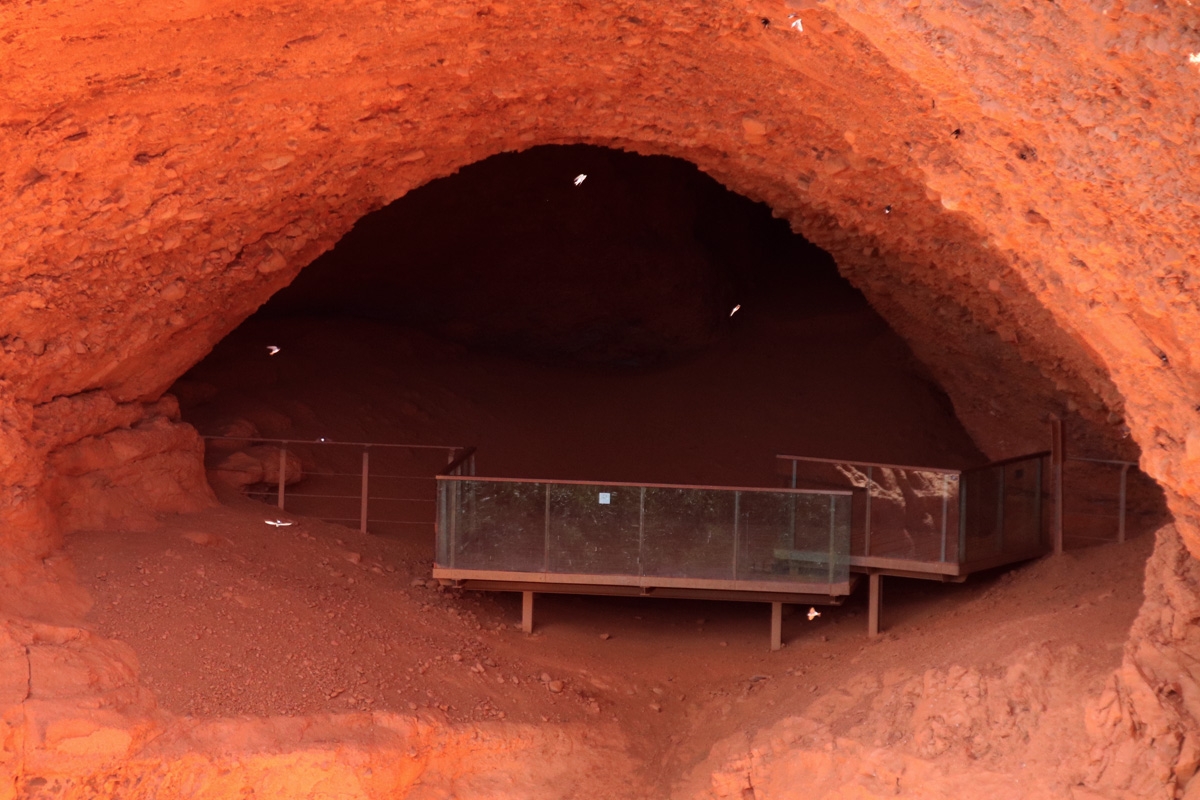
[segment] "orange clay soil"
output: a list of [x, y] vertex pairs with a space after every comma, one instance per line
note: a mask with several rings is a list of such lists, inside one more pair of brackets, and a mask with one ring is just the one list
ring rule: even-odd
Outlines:
[[[768, 651], [768, 607], [760, 604], [539, 595], [533, 636], [519, 632], [519, 595], [460, 592], [431, 583], [432, 533], [426, 526], [406, 536], [378, 536], [285, 513], [218, 486], [221, 508], [163, 519], [156, 530], [74, 534], [67, 551], [94, 603], [87, 624], [135, 648], [143, 682], [173, 715], [227, 719], [220, 735], [230, 753], [287, 747], [282, 719], [267, 730], [242, 715], [296, 719], [305, 729], [326, 714], [393, 713], [503, 741], [559, 731], [571, 741], [567, 752], [540, 750], [498, 768], [470, 758], [445, 774], [430, 775], [410, 797], [798, 797], [854, 790], [866, 798], [915, 789], [923, 797], [1069, 796], [1084, 767], [1084, 698], [1097, 695], [1114, 668], [1142, 598], [1142, 573], [1153, 535], [978, 576], [961, 585], [885, 579], [884, 637], [867, 640], [863, 594], [809, 622], [801, 612], [784, 618], [785, 650]], [[957, 465], [976, 458], [965, 435], [909, 369], [903, 349], [865, 312], [848, 308], [787, 323], [810, 344], [788, 352], [792, 370], [765, 345], [788, 335], [776, 318], [751, 309], [722, 346], [675, 367], [638, 372], [540, 366], [466, 351], [375, 323], [259, 320], [237, 332], [178, 386], [187, 418], [202, 426], [236, 418], [255, 420], [263, 435], [360, 440], [479, 443], [481, 474], [774, 484], [772, 450]], [[470, 780], [491, 768], [517, 782], [505, 790]], [[263, 523], [280, 516], [297, 524], [280, 529]], [[956, 778], [968, 768], [977, 790]], [[265, 342], [284, 348], [270, 359]], [[767, 405], [764, 396], [795, 400]]]

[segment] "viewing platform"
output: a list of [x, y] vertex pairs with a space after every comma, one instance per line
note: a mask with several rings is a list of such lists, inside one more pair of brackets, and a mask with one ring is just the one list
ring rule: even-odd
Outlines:
[[870, 586], [868, 633], [878, 634], [883, 575], [959, 582], [972, 572], [1038, 557], [1049, 551], [1046, 453], [1036, 453], [963, 471], [781, 455], [776, 458], [787, 488], [743, 487], [486, 477], [474, 475], [474, 451], [467, 451], [438, 476], [436, 554], [433, 577], [472, 590], [520, 591], [523, 595], [522, 629], [532, 632], [534, 592], [753, 601], [771, 603], [771, 648], [781, 647], [782, 604], [840, 605], [865, 574]]

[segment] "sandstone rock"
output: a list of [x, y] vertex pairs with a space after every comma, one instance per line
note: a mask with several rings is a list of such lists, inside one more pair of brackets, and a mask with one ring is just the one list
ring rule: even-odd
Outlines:
[[[246, 449], [244, 453], [259, 462], [262, 468], [262, 481], [274, 485], [278, 485], [280, 478], [280, 462], [281, 448], [273, 445], [258, 445]], [[288, 450], [284, 458], [284, 485], [291, 485], [301, 481], [303, 474], [300, 458], [295, 452]]]
[[1157, 533], [1156, 547], [1146, 567], [1145, 602], [1132, 628], [1121, 668], [1111, 678], [1103, 693], [1087, 707], [1087, 728], [1095, 743], [1087, 776], [1087, 785], [1103, 791], [1127, 791], [1137, 797], [1154, 797], [1166, 787], [1187, 796], [1197, 791], [1195, 777], [1200, 758], [1200, 682], [1191, 666], [1200, 658], [1200, 632], [1194, 622], [1200, 618], [1200, 564], [1187, 550], [1174, 526], [1166, 526]]
[[260, 437], [260, 433], [256, 425], [249, 420], [242, 418], [237, 418], [214, 425], [210, 433], [213, 437], [221, 437], [206, 440], [206, 448], [210, 451], [226, 451], [243, 449], [253, 445], [252, 439]]
[[263, 481], [265, 472], [262, 461], [243, 451], [236, 451], [223, 456], [215, 464], [209, 473], [212, 477], [234, 487], [243, 487]]
[[103, 527], [117, 523], [135, 527], [153, 526], [159, 513], [196, 511], [213, 505], [215, 499], [205, 479], [200, 458], [202, 442], [190, 426], [172, 422], [165, 417], [156, 417], [127, 429], [118, 429], [102, 436], [90, 436], [52, 453], [49, 460], [55, 474], [50, 491], [64, 529], [68, 531]]

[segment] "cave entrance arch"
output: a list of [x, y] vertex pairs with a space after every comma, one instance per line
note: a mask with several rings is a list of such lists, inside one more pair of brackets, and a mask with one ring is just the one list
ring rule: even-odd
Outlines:
[[[859, 292], [841, 279], [830, 256], [796, 235], [762, 206], [730, 192], [683, 161], [573, 145], [499, 155], [424, 187], [365, 218], [331, 251], [311, 265], [176, 387], [188, 416], [206, 433], [220, 433], [209, 390], [189, 386], [196, 381], [220, 384], [214, 362], [238, 369], [243, 387], [275, 382], [306, 354], [326, 360], [309, 377], [308, 388], [376, 379], [398, 355], [384, 345], [388, 330], [413, 330], [488, 353], [502, 351], [542, 366], [529, 402], [552, 395], [541, 414], [557, 421], [550, 434], [527, 427], [503, 447], [482, 447], [484, 459], [504, 458], [502, 450], [525, 451], [512, 466], [526, 475], [556, 470], [559, 477], [775, 484], [774, 454], [780, 451], [959, 466], [984, 460], [955, 418], [950, 402]], [[288, 397], [262, 398], [260, 433], [285, 438], [308, 434], [346, 440], [430, 441], [483, 444], [449, 418], [422, 426], [438, 401], [405, 384], [417, 371], [405, 369], [389, 374], [396, 387], [389, 414], [409, 424], [384, 436], [365, 423], [348, 432], [312, 427], [311, 410], [299, 410], [299, 428], [288, 428]], [[370, 320], [354, 332], [338, 358], [320, 327], [322, 321], [351, 318]], [[728, 446], [760, 416], [767, 431], [753, 434], [754, 447], [735, 455]], [[481, 385], [453, 390], [477, 405], [498, 387]], [[685, 464], [648, 466], [657, 448]], [[281, 394], [294, 396], [305, 391], [294, 374]], [[354, 370], [338, 372], [337, 362], [353, 361]], [[576, 451], [555, 461], [552, 449]], [[711, 460], [726, 465], [724, 469], [699, 468]]]

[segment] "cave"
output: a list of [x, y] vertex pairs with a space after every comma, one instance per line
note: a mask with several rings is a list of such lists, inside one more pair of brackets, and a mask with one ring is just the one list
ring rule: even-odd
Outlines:
[[[457, 796], [569, 797], [1005, 796], [1175, 798], [1200, 792], [1196, 679], [1198, 390], [1195, 293], [1197, 11], [1185, 2], [1046, 5], [917, 2], [877, 9], [793, 0], [745, 5], [352, 4], [338, 9], [209, 3], [162, 8], [7, 6], [0, 15], [16, 69], [6, 71], [0, 312], [0, 797]], [[496, 473], [589, 478], [769, 483], [776, 452], [954, 467], [1043, 450], [1051, 423], [1063, 425], [1066, 452], [1129, 466], [1136, 523], [1127, 540], [1077, 548], [959, 585], [910, 587], [898, 631], [868, 643], [849, 605], [816, 619], [790, 618], [791, 647], [767, 653], [736, 605], [562, 597], [548, 604], [543, 632], [513, 631], [511, 599], [428, 584], [428, 543], [306, 519], [291, 527], [263, 526], [263, 502], [212, 479], [212, 434], [235, 409], [263, 435], [322, 437], [322, 414], [276, 408], [298, 353], [315, 353], [354, 390], [335, 391], [308, 376], [310, 412], [384, 395], [397, 370], [371, 361], [373, 347], [391, 363], [443, 370], [427, 391], [352, 411], [336, 435], [436, 435], [439, 444], [480, 445], [479, 462]], [[670, 462], [652, 455], [685, 437], [635, 402], [617, 403], [665, 375], [689, 377], [693, 397], [756, 357], [772, 380], [825, 360], [857, 335], [877, 343], [853, 363], [874, 365], [812, 410], [862, 420], [863, 427], [788, 425], [793, 409], [754, 402], [751, 382], [691, 414], [723, 421]], [[362, 228], [392, 212], [419, 234], [437, 233], [420, 211], [470, 197], [501, 236], [474, 244], [479, 268], [402, 274], [383, 259], [373, 276], [340, 262]], [[636, 460], [622, 442], [527, 407], [520, 431], [497, 419], [464, 431], [439, 425], [487, 415], [502, 390], [451, 382], [490, 373], [567, 389], [557, 408], [645, 410]], [[513, 195], [538, 193], [560, 224], [522, 259], [492, 244], [507, 232], [532, 243]], [[717, 244], [734, 206], [760, 214], [740, 238], [760, 248], [744, 265]], [[602, 237], [570, 226], [635, 184], [653, 216], [610, 201]], [[785, 440], [768, 443], [735, 426], [739, 401]], [[824, 325], [834, 351], [770, 345]], [[806, 247], [808, 285], [770, 260]], [[454, 190], [494, 168], [500, 196]], [[669, 236], [670, 222], [703, 235], [700, 248]], [[289, 658], [271, 663], [267, 643], [290, 644]], [[909, 416], [887, 426], [889, 403]]]
[[[484, 466], [499, 475], [768, 484], [776, 482], [774, 456], [778, 451], [955, 467], [985, 461], [957, 420], [950, 400], [864, 297], [839, 275], [833, 260], [759, 205], [732, 193], [685, 162], [587, 146], [554, 146], [498, 155], [426, 185], [365, 218], [171, 387], [186, 421], [202, 433], [351, 441], [464, 443], [478, 447]], [[447, 362], [466, 361], [469, 374], [456, 381]], [[521, 364], [523, 372], [504, 374], [508, 364]]]

